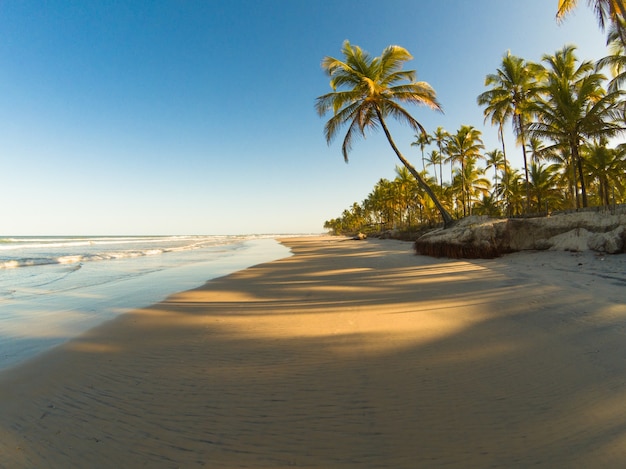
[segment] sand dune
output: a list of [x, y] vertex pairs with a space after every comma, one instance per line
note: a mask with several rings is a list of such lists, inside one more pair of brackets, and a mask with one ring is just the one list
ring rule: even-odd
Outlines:
[[626, 461], [626, 262], [623, 254], [604, 257], [589, 253], [542, 252], [514, 254], [493, 260], [468, 261], [437, 259], [412, 255], [412, 244], [395, 241], [348, 241], [337, 237], [283, 239], [296, 255], [208, 282], [204, 287], [172, 296], [160, 304], [124, 315], [29, 363], [0, 375], [0, 466], [13, 468], [124, 467], [176, 468], [363, 467], [621, 467]]

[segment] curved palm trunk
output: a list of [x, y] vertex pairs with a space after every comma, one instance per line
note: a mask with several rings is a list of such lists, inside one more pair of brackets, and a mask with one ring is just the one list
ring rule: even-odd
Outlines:
[[443, 206], [430, 187], [423, 179], [417, 171], [404, 157], [397, 147], [386, 125], [380, 110], [376, 109], [376, 113], [384, 132], [392, 148], [401, 162], [416, 179], [418, 183], [424, 190], [432, 200], [439, 211], [442, 217], [444, 223], [444, 227], [448, 227], [453, 224], [453, 220], [451, 216]]

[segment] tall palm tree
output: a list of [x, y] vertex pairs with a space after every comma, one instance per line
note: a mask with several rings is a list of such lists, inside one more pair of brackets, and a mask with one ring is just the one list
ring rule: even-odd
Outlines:
[[430, 135], [425, 133], [420, 133], [415, 135], [416, 139], [410, 146], [419, 146], [421, 150], [422, 170], [426, 170], [425, 163], [425, 158], [424, 153], [425, 147], [431, 143], [432, 139]]
[[439, 183], [440, 189], [443, 185], [441, 169], [443, 161], [443, 157], [441, 153], [437, 150], [432, 150], [429, 155], [426, 161], [434, 166], [433, 167], [436, 182], [437, 178], [437, 164], [440, 168], [439, 179]]
[[426, 133], [424, 128], [400, 103], [424, 105], [435, 110], [441, 110], [435, 91], [427, 82], [415, 82], [416, 72], [403, 70], [403, 64], [413, 58], [407, 50], [399, 46], [387, 46], [379, 57], [372, 57], [360, 48], [345, 41], [342, 48], [344, 61], [328, 56], [322, 60], [322, 69], [331, 77], [330, 84], [333, 91], [317, 98], [316, 103], [317, 111], [321, 117], [332, 109], [333, 115], [325, 125], [325, 140], [330, 144], [343, 126], [348, 125], [348, 130], [343, 141], [342, 152], [346, 162], [354, 137], [365, 136], [365, 129], [381, 126], [388, 141], [398, 158], [417, 180], [419, 184], [434, 202], [441, 215], [445, 226], [452, 225], [453, 219], [438, 199], [430, 187], [402, 154], [395, 143], [385, 121], [386, 117], [393, 117], [409, 125], [415, 132]]
[[502, 170], [506, 171], [504, 153], [497, 149], [485, 153], [486, 169], [493, 168], [494, 172], [494, 198], [496, 203], [498, 202], [497, 191], [499, 186], [498, 175], [498, 171]]
[[538, 120], [529, 125], [529, 129], [532, 136], [553, 141], [553, 147], [568, 146], [572, 160], [576, 167], [583, 208], [588, 206], [587, 196], [583, 166], [583, 159], [580, 153], [581, 143], [590, 138], [610, 137], [625, 129], [616, 122], [621, 114], [617, 103], [621, 92], [606, 93], [602, 87], [605, 76], [595, 71], [594, 66], [590, 61], [578, 62], [574, 46], [566, 46], [552, 56], [546, 54], [542, 59], [548, 66], [545, 81], [541, 88], [542, 98], [533, 102], [533, 110]]
[[526, 151], [526, 124], [529, 119], [529, 106], [537, 93], [537, 83], [540, 73], [540, 67], [513, 55], [509, 52], [503, 57], [501, 67], [493, 74], [489, 74], [485, 79], [485, 86], [491, 86], [491, 89], [479, 95], [477, 99], [478, 104], [486, 107], [484, 111], [485, 117], [491, 116], [492, 123], [497, 122], [501, 124], [511, 119], [514, 131], [522, 148], [527, 197], [529, 199], [528, 174], [528, 165]]
[[439, 164], [440, 166], [440, 188], [444, 187], [442, 179], [443, 177], [442, 165], [445, 158], [445, 147], [449, 134], [446, 130], [441, 127], [437, 127], [437, 128], [432, 135], [432, 139], [436, 144], [438, 148], [439, 152], [441, 156]]
[[470, 198], [464, 178], [466, 174], [465, 165], [470, 159], [476, 160], [482, 158], [481, 151], [484, 147], [481, 137], [481, 132], [472, 126], [463, 125], [457, 132], [449, 137], [447, 148], [448, 158], [451, 164], [456, 163], [460, 163], [461, 191], [462, 189], [461, 197], [463, 208], [463, 215], [466, 216]]

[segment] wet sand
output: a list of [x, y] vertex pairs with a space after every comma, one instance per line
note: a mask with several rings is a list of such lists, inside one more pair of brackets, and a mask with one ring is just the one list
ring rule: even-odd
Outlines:
[[367, 467], [413, 468], [420, 467], [621, 467], [626, 461], [626, 262], [624, 255], [610, 256], [560, 252], [520, 253], [493, 260], [465, 261], [413, 256], [410, 243], [323, 237], [282, 239], [295, 253], [292, 257], [257, 266], [211, 281], [199, 289], [173, 295], [158, 305], [125, 314], [21, 366], [0, 374], [0, 468], [104, 468]]

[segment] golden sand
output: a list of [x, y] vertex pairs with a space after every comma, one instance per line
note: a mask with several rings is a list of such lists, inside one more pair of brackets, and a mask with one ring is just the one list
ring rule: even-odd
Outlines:
[[319, 237], [281, 240], [295, 252], [292, 257], [253, 267], [213, 281], [198, 289], [173, 295], [162, 303], [117, 318], [44, 355], [0, 376], [0, 467], [15, 468], [236, 468], [317, 467], [321, 468], [540, 467], [622, 467], [626, 462], [626, 320], [624, 258], [564, 253], [523, 253], [485, 261], [441, 260], [412, 255], [410, 243]]

